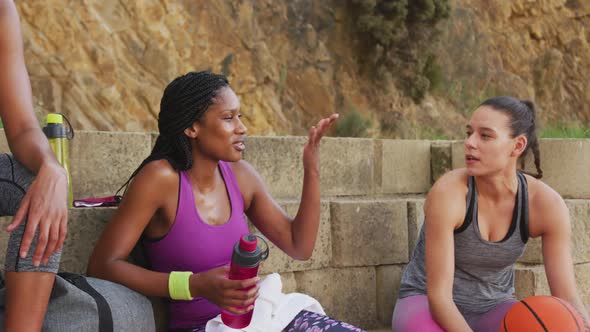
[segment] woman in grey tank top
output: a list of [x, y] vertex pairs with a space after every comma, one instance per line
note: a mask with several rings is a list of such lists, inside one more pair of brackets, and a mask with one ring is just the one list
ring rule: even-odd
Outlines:
[[[545, 268], [552, 295], [570, 302], [581, 314], [587, 323], [589, 316], [576, 290], [571, 249], [569, 214], [565, 203], [558, 193], [539, 180], [542, 176], [535, 122], [535, 109], [531, 102], [508, 97], [497, 97], [486, 100], [474, 112], [467, 126], [467, 137], [464, 144], [466, 167], [449, 172], [439, 179], [429, 192], [425, 205], [425, 221], [411, 259], [403, 274], [398, 300], [395, 307], [392, 324], [394, 332], [417, 331], [490, 331], [497, 332], [504, 315], [516, 301], [514, 297], [514, 264], [522, 254], [529, 237], [542, 237]], [[534, 177], [517, 171], [517, 163], [530, 149], [533, 153], [537, 173]]]

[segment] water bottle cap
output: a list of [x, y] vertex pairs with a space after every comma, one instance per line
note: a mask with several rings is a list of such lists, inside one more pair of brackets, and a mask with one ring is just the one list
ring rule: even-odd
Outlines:
[[60, 114], [51, 113], [47, 115], [46, 119], [46, 123], [49, 124], [63, 124], [63, 116]]
[[[267, 259], [269, 252], [269, 248], [266, 239], [256, 234], [249, 234], [241, 237], [239, 241], [237, 241], [233, 248], [232, 259], [232, 263], [242, 267], [253, 267], [258, 265], [263, 260]], [[262, 247], [258, 246], [257, 237], [265, 245]]]
[[239, 246], [240, 250], [248, 252], [253, 252], [256, 250], [257, 246], [257, 237], [253, 235], [245, 235], [240, 238]]

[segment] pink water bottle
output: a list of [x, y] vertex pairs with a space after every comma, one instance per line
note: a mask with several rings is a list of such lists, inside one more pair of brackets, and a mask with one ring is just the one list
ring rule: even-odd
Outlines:
[[[264, 260], [268, 257], [268, 246], [266, 242], [263, 238], [256, 235], [251, 234], [242, 236], [238, 242], [234, 246], [230, 268], [229, 279], [236, 280], [240, 280], [249, 279], [257, 276], [260, 262]], [[253, 309], [247, 313], [241, 315], [237, 315], [226, 311], [222, 311], [221, 316], [223, 322], [226, 326], [237, 329], [247, 327], [250, 323], [253, 313]], [[257, 238], [259, 238], [266, 244], [266, 249], [262, 250], [257, 243]], [[242, 289], [246, 292], [254, 286]]]

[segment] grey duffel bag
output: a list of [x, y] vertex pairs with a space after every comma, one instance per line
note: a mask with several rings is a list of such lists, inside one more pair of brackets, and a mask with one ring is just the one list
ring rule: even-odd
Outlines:
[[[56, 277], [43, 326], [43, 331], [50, 332], [95, 332], [144, 331], [151, 332], [155, 331], [155, 324], [152, 306], [148, 298], [122, 285], [108, 281], [70, 273], [59, 273]], [[5, 296], [4, 289], [0, 289], [0, 330], [3, 330]]]

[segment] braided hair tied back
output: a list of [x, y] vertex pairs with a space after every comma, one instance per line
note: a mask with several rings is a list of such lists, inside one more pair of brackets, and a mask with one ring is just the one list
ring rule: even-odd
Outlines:
[[541, 162], [536, 122], [536, 110], [534, 105], [531, 101], [525, 100], [520, 100], [516, 98], [508, 96], [492, 97], [483, 102], [480, 106], [488, 106], [507, 115], [510, 120], [509, 126], [513, 137], [523, 134], [527, 139], [527, 145], [521, 156], [521, 165], [524, 169], [524, 159], [528, 151], [532, 150], [537, 174], [526, 173], [538, 179], [542, 178], [543, 174], [541, 167]]
[[215, 74], [208, 71], [190, 72], [174, 79], [165, 89], [160, 104], [158, 123], [159, 135], [150, 154], [132, 174], [126, 182], [117, 192], [126, 187], [133, 178], [148, 163], [155, 160], [166, 159], [176, 171], [186, 170], [192, 168], [192, 156], [189, 138], [184, 134], [184, 130], [188, 128], [196, 121], [200, 120], [214, 100], [220, 90], [225, 87], [229, 87], [229, 82], [224, 75]]

